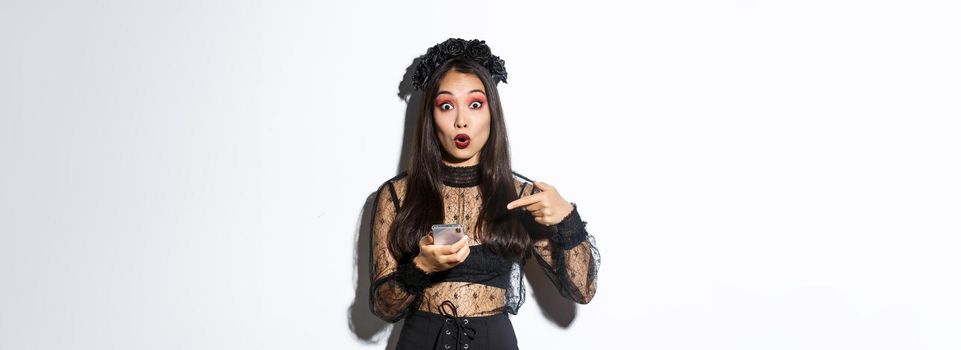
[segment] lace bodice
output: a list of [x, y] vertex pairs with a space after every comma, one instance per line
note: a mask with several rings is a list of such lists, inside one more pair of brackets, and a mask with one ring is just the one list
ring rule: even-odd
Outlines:
[[[370, 307], [373, 313], [388, 322], [397, 322], [413, 309], [441, 314], [440, 305], [446, 301], [452, 302], [460, 316], [487, 316], [505, 312], [516, 314], [524, 301], [525, 295], [522, 270], [526, 261], [515, 262], [498, 256], [485, 246], [486, 232], [478, 232], [477, 223], [482, 205], [478, 177], [477, 167], [445, 167], [443, 192], [444, 223], [460, 223], [464, 225], [471, 251], [467, 259], [453, 268], [427, 275], [415, 267], [411, 260], [399, 262], [389, 251], [389, 229], [406, 195], [406, 178], [404, 174], [387, 181], [378, 189], [371, 218], [371, 276]], [[573, 301], [586, 304], [592, 299], [595, 292], [600, 258], [593, 237], [586, 232], [585, 224], [580, 218], [575, 205], [574, 211], [560, 223], [550, 227], [537, 224], [525, 210], [524, 226], [533, 239], [532, 254], [562, 295]], [[532, 194], [536, 191], [531, 181], [515, 173], [515, 187], [519, 197]]]

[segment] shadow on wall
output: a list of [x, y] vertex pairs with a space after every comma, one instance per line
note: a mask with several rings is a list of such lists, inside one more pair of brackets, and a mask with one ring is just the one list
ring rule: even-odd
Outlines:
[[[354, 301], [347, 311], [348, 325], [357, 338], [365, 343], [378, 343], [382, 338], [377, 336], [387, 328], [391, 328], [386, 349], [395, 349], [404, 321], [399, 321], [391, 327], [390, 323], [384, 321], [374, 315], [369, 308], [369, 302], [371, 279], [371, 212], [376, 192], [372, 192], [367, 198], [358, 218], [354, 264], [357, 268], [356, 273], [357, 284]], [[573, 321], [576, 315], [576, 306], [574, 302], [563, 297], [544, 273], [536, 262], [528, 261], [524, 270], [533, 298], [540, 309], [543, 316], [560, 327], [567, 328]], [[418, 115], [422, 108], [422, 92], [414, 90], [410, 82], [413, 72], [421, 58], [417, 57], [408, 68], [398, 88], [398, 97], [407, 103], [400, 158], [398, 163], [397, 174], [407, 169], [406, 161], [409, 157], [411, 140], [413, 139]], [[393, 177], [393, 175], [385, 175], [384, 180]], [[518, 335], [519, 341], [523, 340], [521, 335]]]

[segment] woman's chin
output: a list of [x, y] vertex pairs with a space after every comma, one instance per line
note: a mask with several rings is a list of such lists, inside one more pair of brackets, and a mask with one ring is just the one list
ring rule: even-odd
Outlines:
[[445, 159], [448, 163], [460, 165], [470, 165], [471, 161], [477, 153], [475, 152], [467, 152], [463, 150], [458, 150], [454, 152], [448, 152], [446, 159]]

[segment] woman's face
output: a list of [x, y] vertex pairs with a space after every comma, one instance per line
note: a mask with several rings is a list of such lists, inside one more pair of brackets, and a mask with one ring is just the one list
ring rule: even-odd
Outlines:
[[486, 91], [481, 80], [474, 73], [463, 73], [452, 70], [446, 73], [441, 80], [439, 90], [434, 100], [434, 122], [437, 136], [445, 152], [444, 162], [450, 165], [463, 166], [469, 166], [479, 164], [480, 151], [487, 142], [490, 131], [490, 113], [487, 101]]

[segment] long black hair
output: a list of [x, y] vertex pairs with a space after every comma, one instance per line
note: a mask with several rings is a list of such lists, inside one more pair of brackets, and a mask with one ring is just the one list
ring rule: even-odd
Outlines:
[[434, 105], [431, 101], [436, 97], [442, 77], [451, 70], [463, 73], [472, 73], [480, 79], [485, 87], [490, 115], [490, 131], [488, 140], [480, 151], [479, 164], [480, 178], [479, 187], [483, 202], [476, 230], [488, 232], [486, 243], [495, 253], [512, 260], [518, 261], [528, 257], [532, 241], [522, 226], [519, 210], [507, 211], [506, 205], [517, 198], [510, 160], [509, 146], [500, 98], [490, 72], [484, 67], [469, 59], [450, 59], [435, 70], [423, 91], [423, 109], [419, 115], [408, 161], [406, 196], [390, 230], [390, 249], [392, 254], [402, 262], [419, 253], [419, 240], [429, 232], [431, 225], [441, 223], [444, 219], [442, 188], [443, 183], [442, 162], [444, 151], [437, 138], [433, 119]]

